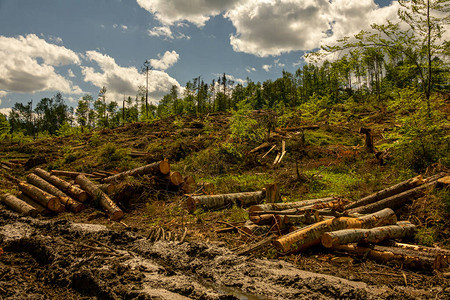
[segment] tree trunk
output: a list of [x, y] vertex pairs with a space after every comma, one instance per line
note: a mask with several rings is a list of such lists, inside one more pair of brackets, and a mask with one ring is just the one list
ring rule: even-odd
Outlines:
[[434, 263], [435, 259], [430, 257], [420, 255], [416, 256], [405, 254], [400, 254], [389, 251], [388, 247], [384, 247], [376, 246], [373, 249], [366, 247], [354, 245], [340, 245], [333, 248], [334, 250], [343, 251], [355, 256], [366, 257], [372, 259], [380, 263], [395, 262], [399, 265], [409, 268], [409, 269], [426, 271], [430, 272], [433, 268]]
[[389, 225], [397, 223], [397, 219], [394, 213], [391, 209], [384, 209], [373, 214], [362, 216], [357, 218], [341, 217], [325, 220], [299, 229], [286, 235], [280, 237], [274, 241], [274, 246], [279, 250], [286, 253], [289, 252], [299, 251], [320, 243], [321, 236], [326, 232], [335, 231], [343, 229], [356, 228], [371, 228], [383, 225]]
[[281, 198], [280, 196], [278, 187], [276, 183], [271, 183], [273, 184], [268, 184], [265, 186], [266, 192], [266, 203], [277, 203], [281, 202]]
[[118, 185], [109, 183], [103, 183], [105, 184], [100, 184], [96, 186], [101, 189], [104, 192], [109, 195], [113, 194], [116, 190]]
[[365, 147], [368, 151], [372, 153], [374, 152], [373, 137], [371, 133], [371, 129], [367, 128], [360, 128], [358, 133], [365, 134]]
[[52, 214], [52, 211], [51, 211], [32, 199], [25, 194], [21, 192], [16, 196], [31, 206], [35, 209], [42, 215], [48, 215]]
[[40, 204], [52, 211], [57, 212], [58, 212], [61, 206], [61, 203], [58, 197], [52, 195], [32, 185], [25, 182], [19, 182], [18, 185], [20, 190], [27, 195], [36, 201]]
[[27, 181], [37, 187], [45, 191], [54, 196], [59, 197], [59, 199], [66, 209], [76, 213], [79, 212], [85, 208], [83, 204], [73, 199], [53, 185], [49, 183], [40, 177], [35, 174], [31, 173], [27, 175]]
[[196, 209], [201, 208], [209, 210], [220, 209], [235, 204], [242, 206], [247, 206], [250, 204], [259, 203], [264, 199], [265, 195], [265, 191], [258, 191], [254, 192], [247, 192], [227, 194], [213, 195], [191, 196], [186, 201], [187, 208], [192, 214]]
[[24, 201], [11, 194], [2, 194], [1, 199], [5, 205], [6, 205], [15, 211], [24, 215], [29, 216], [36, 217], [39, 213], [35, 208]]
[[116, 181], [116, 182], [121, 180], [127, 176], [135, 176], [147, 174], [161, 175], [165, 175], [169, 174], [170, 170], [170, 166], [168, 162], [169, 161], [164, 160], [163, 161], [155, 162], [154, 163], [137, 168], [120, 173], [103, 179], [103, 182], [111, 182]]
[[279, 211], [273, 211], [269, 210], [265, 211], [254, 211], [250, 214], [252, 215], [266, 214], [285, 215], [297, 215], [304, 214], [311, 211], [315, 210], [330, 209], [337, 209], [342, 208], [344, 204], [343, 200], [334, 198], [336, 199], [333, 200], [328, 202], [320, 202], [316, 204], [311, 205], [297, 208], [293, 208]]
[[423, 193], [424, 190], [436, 184], [436, 180], [431, 182], [427, 183], [415, 188], [406, 191], [401, 193], [378, 201], [370, 204], [352, 209], [347, 212], [350, 213], [362, 213], [360, 214], [371, 213], [377, 211], [384, 208], [390, 208], [395, 210], [401, 207], [410, 200], [416, 198], [420, 197]]
[[271, 214], [264, 214], [260, 215], [255, 215], [249, 216], [250, 222], [251, 220], [254, 224], [261, 225], [268, 225], [272, 224], [274, 219], [275, 215]]
[[195, 189], [196, 184], [195, 180], [193, 176], [192, 176], [189, 175], [184, 177], [182, 186], [181, 188], [185, 194], [189, 194], [193, 192]]
[[376, 202], [380, 200], [400, 193], [421, 185], [423, 183], [423, 179], [421, 175], [414, 177], [387, 188], [365, 197], [346, 206], [345, 209], [350, 209], [367, 205]]
[[184, 182], [183, 179], [182, 174], [181, 176], [180, 172], [174, 171], [175, 172], [170, 171], [170, 172], [166, 177], [166, 178], [172, 186], [179, 186]]
[[74, 178], [78, 176], [78, 175], [82, 175], [88, 177], [98, 178], [99, 177], [92, 174], [71, 171], [55, 170], [51, 170], [51, 175], [59, 176], [63, 176], [71, 178]]
[[35, 168], [34, 173], [45, 180], [69, 195], [74, 198], [81, 202], [82, 202], [86, 201], [88, 197], [87, 192], [83, 190], [77, 187], [76, 187], [68, 182], [57, 177], [53, 175], [52, 175], [44, 170], [39, 168]]
[[408, 222], [399, 222], [395, 225], [383, 226], [370, 229], [347, 229], [324, 233], [321, 238], [321, 242], [324, 247], [331, 248], [340, 245], [355, 243], [377, 243], [384, 240], [389, 239], [401, 238], [411, 236], [416, 232], [416, 226]]
[[293, 209], [307, 206], [319, 203], [324, 203], [336, 200], [336, 198], [330, 197], [327, 198], [307, 200], [304, 200], [295, 202], [283, 203], [276, 203], [264, 204], [254, 205], [249, 208], [249, 214], [253, 214], [254, 212], [271, 211], [278, 211], [282, 210]]
[[122, 210], [102, 191], [96, 186], [96, 184], [91, 181], [84, 176], [80, 175], [75, 178], [75, 182], [81, 186], [92, 198], [96, 202], [103, 208], [113, 221], [118, 221], [123, 218], [124, 214]]

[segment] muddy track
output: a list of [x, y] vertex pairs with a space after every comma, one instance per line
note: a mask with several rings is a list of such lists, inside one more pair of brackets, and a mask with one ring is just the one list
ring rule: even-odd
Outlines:
[[[0, 299], [53, 299], [57, 298], [76, 299], [288, 299], [399, 299], [436, 298], [436, 292], [402, 287], [393, 288], [369, 286], [362, 282], [351, 281], [327, 275], [318, 274], [300, 270], [287, 262], [256, 259], [232, 254], [227, 248], [190, 241], [184, 243], [159, 241], [155, 243], [149, 241], [132, 230], [114, 231], [102, 225], [73, 223], [65, 220], [55, 221], [31, 219], [0, 209], [0, 245], [4, 251], [0, 259]], [[450, 296], [441, 290], [438, 298], [442, 299]]]

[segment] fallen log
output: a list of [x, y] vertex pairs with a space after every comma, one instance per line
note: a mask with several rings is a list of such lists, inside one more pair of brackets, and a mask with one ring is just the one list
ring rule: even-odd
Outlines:
[[80, 175], [75, 178], [75, 182], [81, 186], [81, 188], [85, 190], [92, 198], [96, 202], [103, 208], [113, 221], [118, 221], [123, 218], [124, 214], [122, 210], [100, 189], [96, 185], [96, 184], [91, 181], [84, 176]]
[[255, 211], [255, 210], [250, 214], [255, 215], [263, 214], [286, 215], [297, 215], [304, 214], [307, 212], [318, 210], [329, 209], [338, 209], [342, 208], [346, 200], [338, 199], [335, 198], [334, 200], [327, 202], [322, 202], [315, 204], [307, 206], [296, 208], [294, 208], [278, 211], [277, 210], [273, 211], [269, 210], [265, 211]]
[[183, 180], [182, 174], [181, 176], [180, 172], [174, 171], [175, 172], [170, 171], [170, 172], [166, 177], [166, 178], [172, 186], [176, 186], [177, 187], [181, 185], [184, 181]]
[[397, 194], [401, 193], [410, 189], [417, 187], [423, 183], [423, 179], [421, 175], [414, 177], [387, 188], [365, 197], [359, 200], [349, 204], [344, 209], [350, 209], [367, 205]]
[[189, 194], [193, 192], [195, 189], [196, 184], [195, 180], [193, 176], [188, 175], [183, 178], [183, 183], [181, 187], [181, 188], [185, 194]]
[[450, 250], [440, 248], [423, 246], [421, 245], [416, 245], [401, 243], [393, 241], [388, 244], [390, 246], [408, 250], [416, 251], [425, 252], [437, 255], [438, 254], [450, 256]]
[[321, 244], [327, 248], [331, 248], [340, 245], [355, 243], [377, 243], [387, 239], [393, 239], [406, 237], [414, 235], [416, 231], [416, 226], [408, 222], [399, 222], [395, 225], [384, 226], [368, 229], [347, 229], [324, 233], [321, 238]]
[[39, 212], [39, 214], [44, 215], [49, 215], [53, 213], [53, 212], [43, 206], [29, 197], [25, 194], [21, 192], [19, 192], [17, 196], [17, 197], [31, 206]]
[[249, 236], [259, 236], [265, 234], [270, 231], [270, 226], [265, 225], [263, 226], [259, 226], [255, 224], [246, 224], [239, 228], [247, 234], [245, 235], [244, 233], [241, 237], [242, 239], [247, 240], [249, 239]]
[[260, 215], [253, 215], [249, 216], [249, 220], [258, 225], [268, 225], [272, 224], [273, 221], [275, 216], [272, 214], [264, 214]]
[[58, 197], [52, 195], [32, 185], [22, 181], [18, 183], [18, 184], [20, 191], [21, 191], [43, 206], [47, 208], [52, 211], [57, 212], [59, 211], [61, 207], [61, 203]]
[[421, 270], [429, 272], [433, 269], [435, 258], [424, 256], [419, 255], [415, 256], [404, 254], [395, 253], [391, 251], [386, 247], [374, 246], [374, 249], [370, 248], [361, 246], [353, 245], [340, 245], [332, 248], [335, 250], [345, 252], [349, 254], [365, 258], [367, 257], [380, 263], [384, 263], [393, 262], [403, 266], [409, 269], [417, 270]]
[[98, 176], [92, 174], [79, 172], [70, 171], [56, 170], [51, 170], [50, 173], [52, 175], [59, 176], [63, 176], [71, 178], [74, 178], [78, 176], [78, 175], [82, 175], [86, 177], [89, 177], [98, 178]]
[[299, 208], [315, 204], [322, 203], [330, 202], [334, 200], [336, 200], [337, 199], [332, 197], [328, 197], [326, 198], [316, 199], [297, 201], [298, 202], [278, 203], [272, 203], [255, 205], [251, 206], [248, 210], [249, 214], [253, 214], [254, 212], [273, 211], [279, 211], [283, 210]]
[[233, 204], [235, 204], [243, 207], [251, 204], [260, 203], [265, 197], [265, 190], [261, 191], [251, 192], [233, 193], [229, 194], [209, 195], [193, 196], [189, 197], [186, 201], [186, 205], [189, 212], [193, 213], [196, 209], [201, 208], [209, 210], [224, 208]]
[[66, 209], [76, 213], [79, 212], [85, 208], [83, 204], [73, 199], [53, 185], [37, 175], [32, 173], [29, 173], [26, 178], [29, 183], [59, 198], [59, 199]]
[[271, 144], [267, 142], [265, 142], [260, 145], [249, 151], [249, 153], [252, 153], [265, 148], [269, 147]]
[[357, 218], [341, 217], [325, 220], [299, 229], [295, 231], [280, 237], [273, 242], [274, 246], [280, 251], [287, 253], [296, 251], [300, 251], [309, 247], [319, 244], [321, 236], [326, 232], [335, 231], [343, 229], [358, 228], [371, 228], [384, 225], [391, 225], [396, 223], [397, 219], [392, 209], [387, 208], [372, 214], [362, 216]]
[[401, 207], [410, 200], [420, 197], [423, 193], [424, 190], [435, 185], [437, 181], [432, 181], [401, 193], [391, 196], [370, 204], [352, 209], [346, 211], [351, 214], [354, 213], [358, 213], [362, 214], [371, 213], [379, 210], [385, 208], [390, 208], [395, 210]]
[[103, 179], [103, 182], [107, 182], [118, 181], [128, 176], [136, 176], [148, 174], [161, 175], [165, 175], [169, 174], [170, 170], [170, 166], [167, 160], [161, 160], [163, 161], [156, 162], [137, 168], [113, 175]]
[[35, 168], [37, 169], [34, 169], [34, 173], [45, 180], [77, 200], [81, 202], [85, 202], [88, 198], [87, 192], [73, 185], [68, 182], [53, 175], [52, 175], [44, 170], [39, 168]]
[[3, 203], [15, 211], [24, 215], [29, 216], [36, 217], [39, 213], [36, 209], [24, 201], [11, 194], [7, 193], [8, 194], [4, 194], [0, 197]]
[[105, 184], [100, 184], [96, 186], [99, 188], [104, 192], [109, 195], [113, 194], [116, 190], [117, 189], [117, 185], [116, 184], [108, 183], [103, 183]]

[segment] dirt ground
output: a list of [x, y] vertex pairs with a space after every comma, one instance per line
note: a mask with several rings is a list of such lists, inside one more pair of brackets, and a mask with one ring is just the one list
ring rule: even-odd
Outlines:
[[0, 209], [0, 240], [3, 250], [0, 260], [0, 289], [2, 299], [212, 299], [430, 299], [450, 299], [450, 281], [436, 275], [426, 275], [382, 266], [369, 262], [354, 262], [350, 269], [347, 261], [334, 263], [328, 260], [326, 253], [299, 257], [296, 265], [289, 261], [261, 259], [250, 256], [237, 256], [219, 243], [206, 243], [187, 237], [184, 242], [164, 241], [151, 242], [134, 227], [112, 228], [109, 224], [78, 223], [67, 220], [37, 219], [22, 217], [5, 209]]

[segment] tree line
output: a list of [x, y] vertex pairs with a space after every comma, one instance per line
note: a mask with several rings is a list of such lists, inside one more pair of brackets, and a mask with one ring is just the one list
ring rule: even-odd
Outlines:
[[[342, 39], [332, 46], [325, 46], [320, 50], [307, 55], [310, 62], [292, 73], [283, 70], [281, 78], [261, 82], [254, 82], [248, 77], [245, 82], [236, 83], [224, 73], [210, 83], [206, 83], [199, 77], [189, 80], [181, 92], [176, 85], [156, 104], [148, 104], [148, 85], [140, 88], [136, 95], [120, 99], [108, 99], [107, 87], [103, 87], [94, 101], [93, 95], [85, 95], [78, 102], [76, 109], [68, 106], [59, 92], [52, 98], [43, 98], [33, 107], [32, 100], [26, 104], [16, 102], [6, 122], [5, 116], [0, 116], [0, 130], [13, 132], [20, 131], [28, 135], [35, 135], [42, 132], [55, 135], [63, 124], [85, 128], [111, 128], [128, 123], [143, 121], [175, 115], [198, 115], [215, 112], [223, 112], [237, 109], [239, 103], [243, 102], [252, 109], [269, 109], [292, 108], [310, 101], [326, 100], [328, 106], [352, 100], [356, 102], [375, 101], [381, 102], [400, 89], [410, 88], [421, 92], [430, 110], [430, 96], [434, 91], [448, 93], [450, 88], [448, 61], [450, 42], [442, 40], [443, 24], [448, 24], [449, 0], [414, 0], [399, 2], [403, 8], [398, 12], [401, 22], [396, 24], [390, 22], [380, 25], [372, 25], [372, 31], [362, 31], [353, 37]], [[144, 73], [148, 76], [149, 66], [144, 64]], [[333, 54], [333, 60], [326, 59]]]

